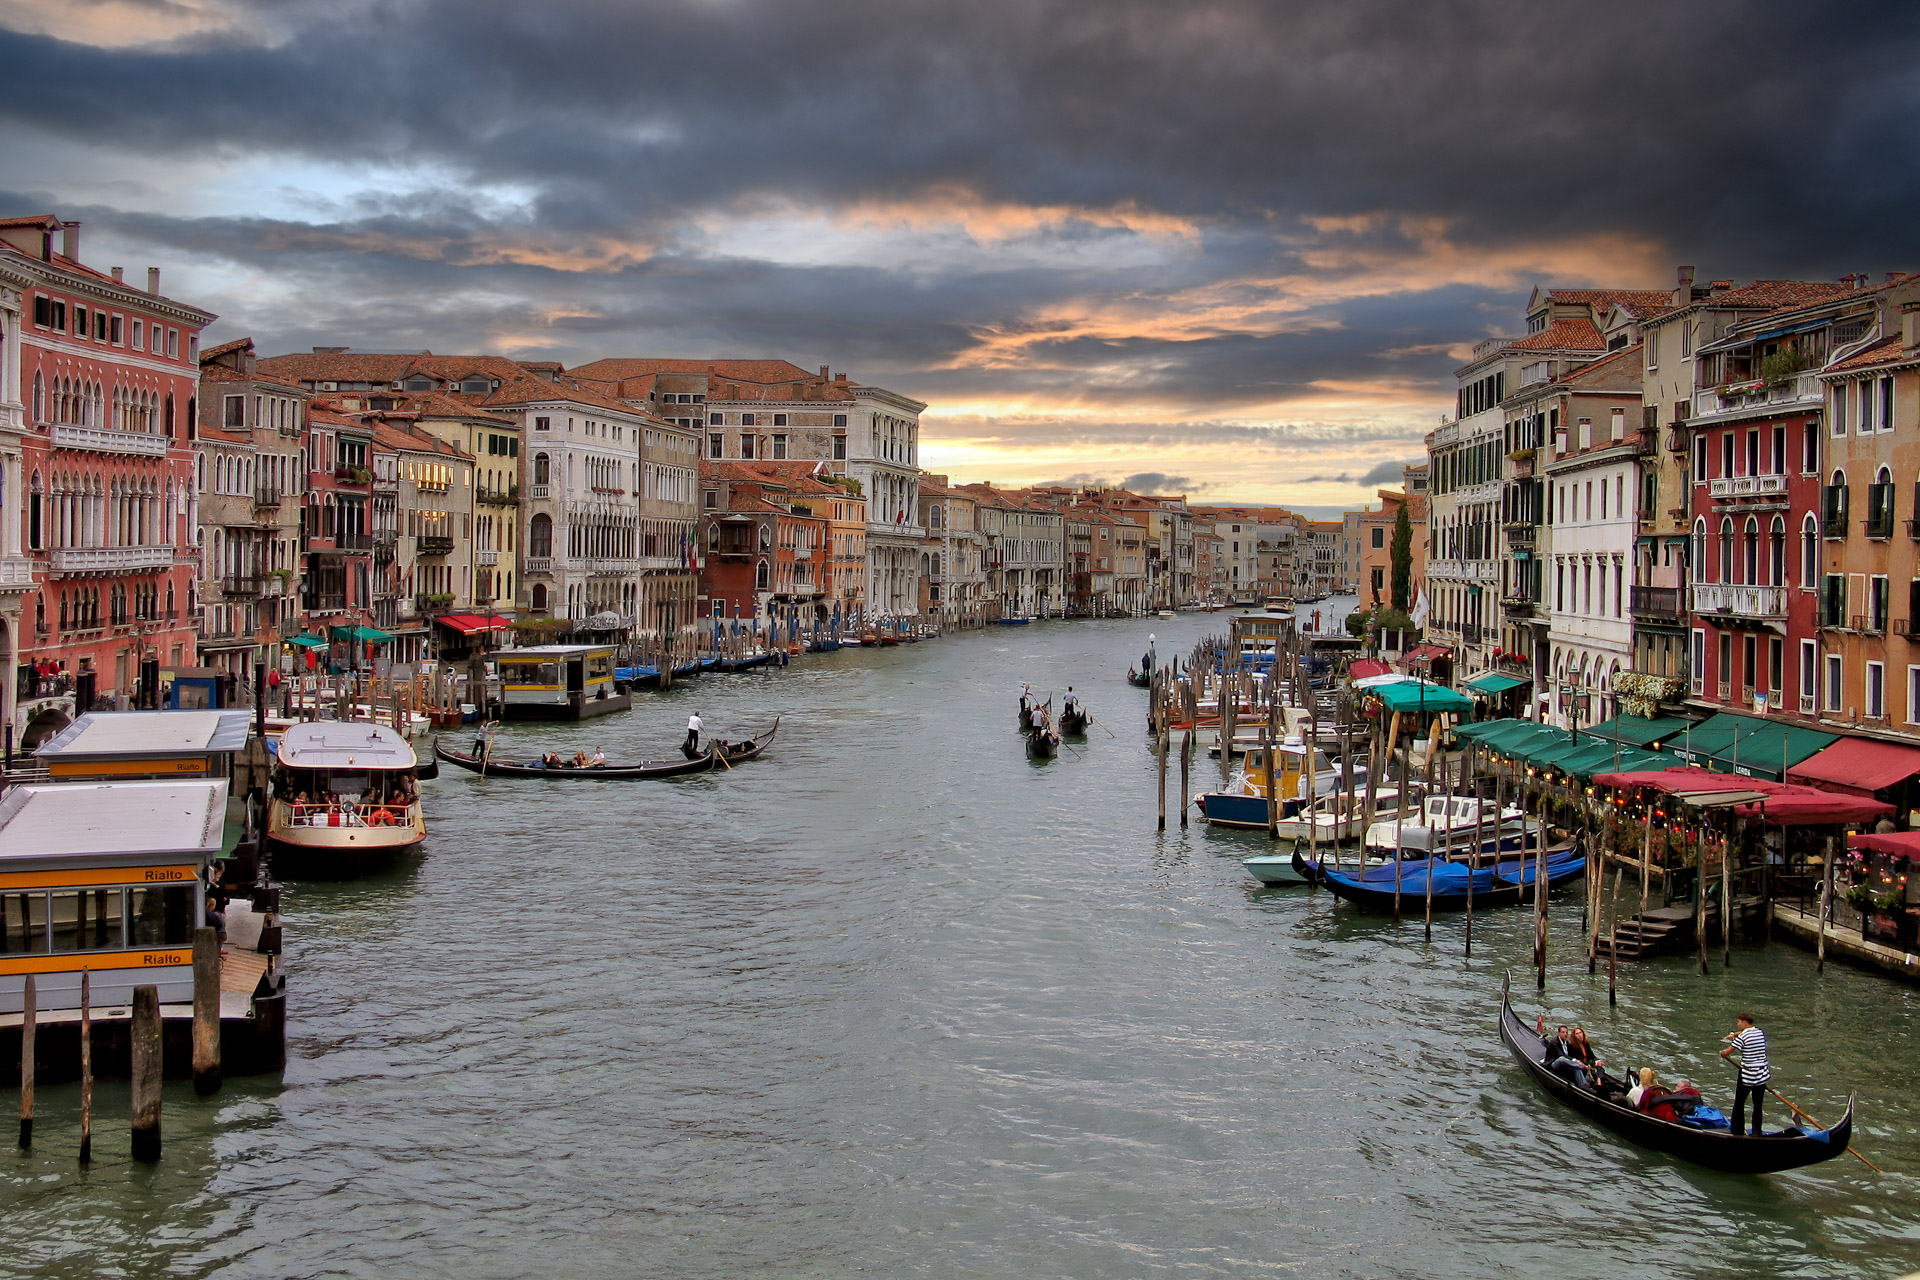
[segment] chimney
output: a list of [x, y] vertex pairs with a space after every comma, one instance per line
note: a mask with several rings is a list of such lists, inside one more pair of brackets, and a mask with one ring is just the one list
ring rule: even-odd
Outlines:
[[1920, 340], [1920, 305], [1908, 304], [1901, 311], [1901, 334], [1903, 347], [1911, 352]]
[[148, 267], [148, 275], [147, 292], [152, 295], [158, 295], [160, 287], [160, 267]]
[[61, 222], [62, 236], [62, 255], [71, 261], [77, 262], [79, 258], [80, 234], [80, 222]]
[[1899, 277], [1901, 273], [1896, 271], [1888, 271], [1884, 273], [1884, 283], [1891, 284]]
[[824, 381], [830, 380], [830, 366], [820, 366], [819, 369], [820, 378]]
[[111, 268], [111, 274], [115, 283], [124, 283], [124, 268], [120, 266], [115, 266]]
[[1673, 304], [1677, 306], [1687, 305], [1691, 300], [1691, 289], [1697, 271], [1690, 265], [1682, 265], [1677, 268], [1677, 285], [1672, 296]]

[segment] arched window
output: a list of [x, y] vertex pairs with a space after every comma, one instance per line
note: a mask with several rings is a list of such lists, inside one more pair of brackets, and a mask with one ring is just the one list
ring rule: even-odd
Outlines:
[[709, 524], [708, 529], [708, 545], [710, 549], [717, 548], [720, 540], [720, 531], [717, 524]]
[[1704, 517], [1698, 517], [1694, 525], [1691, 569], [1697, 580], [1704, 580], [1708, 569], [1707, 542], [1707, 528]]
[[1749, 516], [1745, 524], [1744, 535], [1744, 574], [1742, 581], [1749, 584], [1759, 583], [1758, 542], [1758, 526], [1756, 517]]
[[545, 485], [550, 483], [550, 459], [548, 453], [542, 452], [535, 455], [534, 462], [534, 484]]
[[551, 518], [544, 513], [538, 513], [531, 519], [529, 531], [529, 556], [535, 558], [546, 558], [552, 556], [553, 526]]
[[532, 609], [537, 612], [545, 612], [548, 607], [548, 590], [544, 584], [534, 584], [531, 594]]
[[770, 526], [764, 524], [760, 526], [759, 541], [760, 547], [763, 551], [771, 549], [773, 542], [773, 534]]
[[1726, 583], [1733, 582], [1733, 526], [1730, 517], [1723, 517], [1719, 534], [1719, 582]]
[[1769, 533], [1768, 583], [1774, 586], [1786, 586], [1785, 553], [1785, 525], [1783, 516], [1776, 514], [1772, 520]]
[[769, 563], [764, 558], [756, 562], [756, 589], [763, 590], [768, 589], [770, 580]]
[[1801, 554], [1802, 558], [1800, 586], [1805, 589], [1813, 589], [1817, 586], [1819, 574], [1819, 536], [1817, 524], [1813, 514], [1809, 513], [1804, 517]]
[[34, 374], [32, 393], [32, 411], [36, 423], [47, 421], [45, 398], [45, 385], [42, 371], [36, 370]]

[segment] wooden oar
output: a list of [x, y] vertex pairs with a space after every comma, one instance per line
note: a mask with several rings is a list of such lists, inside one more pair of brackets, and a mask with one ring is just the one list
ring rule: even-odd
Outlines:
[[1118, 737], [1104, 723], [1100, 721], [1089, 712], [1086, 712], [1087, 717], [1102, 728], [1109, 733], [1110, 737]]
[[[1769, 1085], [1766, 1090], [1798, 1116], [1806, 1120], [1816, 1128], [1824, 1131], [1827, 1127], [1799, 1108], [1783, 1095]], [[1885, 1173], [1850, 1145], [1847, 1152], [1853, 1155], [1877, 1173]]]

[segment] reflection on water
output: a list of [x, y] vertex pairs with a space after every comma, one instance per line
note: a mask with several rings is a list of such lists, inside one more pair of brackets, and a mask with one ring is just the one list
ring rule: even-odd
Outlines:
[[[688, 684], [609, 721], [507, 729], [515, 752], [602, 746], [614, 761], [669, 755], [692, 709], [730, 738], [785, 718], [770, 756], [737, 771], [666, 782], [550, 785], [449, 772], [425, 788], [432, 834], [426, 856], [379, 878], [288, 892], [293, 1061], [281, 1083], [233, 1082], [211, 1103], [169, 1091], [167, 1160], [150, 1171], [125, 1161], [125, 1088], [102, 1087], [98, 1165], [77, 1172], [71, 1090], [42, 1090], [37, 1148], [5, 1161], [2, 1270], [50, 1274], [730, 1276], [765, 1267], [793, 1275], [1883, 1275], [1920, 1256], [1920, 1217], [1904, 1175], [1877, 1178], [1852, 1160], [1759, 1181], [1716, 1176], [1631, 1147], [1558, 1111], [1507, 1063], [1492, 1028], [1501, 974], [1530, 952], [1524, 916], [1477, 914], [1472, 961], [1463, 960], [1464, 919], [1394, 926], [1300, 889], [1258, 890], [1238, 865], [1260, 836], [1154, 827], [1154, 776], [1136, 691], [1121, 679], [1154, 630], [1164, 656], [1227, 626], [1219, 616], [1011, 628]], [[1620, 1009], [1578, 961], [1578, 890], [1557, 904], [1548, 1017], [1585, 1023], [1611, 1063], [1644, 1061], [1724, 1094], [1730, 1074], [1715, 1054], [1738, 1005], [1762, 1012], [1781, 1090], [1825, 1119], [1861, 1090], [1860, 1147], [1890, 1171], [1920, 1166], [1912, 1078], [1914, 1000], [1906, 990], [1784, 947], [1747, 949], [1703, 979], [1683, 956], [1622, 970]], [[1046, 765], [1027, 761], [1013, 720], [1020, 684], [1058, 692], [1071, 682], [1106, 726]]]

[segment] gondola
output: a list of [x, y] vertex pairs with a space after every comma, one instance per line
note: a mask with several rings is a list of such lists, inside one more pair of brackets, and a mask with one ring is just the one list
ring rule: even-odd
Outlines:
[[1638, 1145], [1726, 1173], [1765, 1174], [1800, 1168], [1836, 1158], [1849, 1148], [1856, 1100], [1851, 1096], [1840, 1122], [1827, 1131], [1794, 1128], [1757, 1137], [1733, 1133], [1729, 1128], [1704, 1128], [1652, 1116], [1585, 1090], [1546, 1067], [1544, 1042], [1514, 1014], [1504, 989], [1498, 1029], [1502, 1040], [1535, 1083], [1556, 1100]]
[[1088, 712], [1078, 706], [1064, 707], [1060, 715], [1060, 730], [1063, 735], [1084, 736], [1089, 722]]
[[1033, 759], [1050, 759], [1056, 757], [1059, 746], [1059, 737], [1043, 727], [1036, 727], [1026, 736], [1026, 754]]
[[[1531, 858], [1523, 869], [1516, 857], [1470, 871], [1462, 864], [1439, 861], [1434, 874], [1433, 907], [1440, 911], [1464, 910], [1468, 902], [1468, 876], [1472, 876], [1472, 900], [1476, 909], [1521, 905], [1533, 890], [1536, 869]], [[1322, 868], [1319, 882], [1332, 893], [1369, 911], [1392, 911], [1395, 897], [1394, 864], [1389, 862], [1356, 875]], [[1402, 902], [1425, 901], [1430, 860], [1409, 858], [1400, 864], [1399, 896]], [[1586, 857], [1576, 854], [1547, 861], [1547, 889], [1585, 875]]]
[[1035, 726], [1035, 720], [1034, 716], [1035, 706], [1024, 694], [1020, 700], [1018, 714], [1018, 727], [1023, 732], [1032, 732]]
[[1139, 688], [1150, 688], [1152, 684], [1151, 674], [1147, 672], [1142, 672], [1134, 668], [1130, 668], [1127, 674], [1127, 681], [1131, 686]]
[[[454, 751], [436, 739], [433, 750], [436, 758], [474, 773], [499, 777], [609, 781], [665, 778], [688, 775], [722, 767], [720, 755], [711, 747], [688, 754], [683, 743], [681, 760], [648, 761], [637, 765], [551, 768], [476, 756]], [[729, 765], [754, 758], [773, 740], [779, 724], [777, 720], [763, 735], [728, 745], [725, 762]]]
[[756, 758], [774, 738], [780, 725], [778, 716], [772, 726], [761, 735], [717, 748], [713, 744], [714, 740], [709, 738], [709, 747], [704, 750], [688, 748], [683, 740], [681, 752], [690, 760], [711, 756], [715, 768], [738, 763]]

